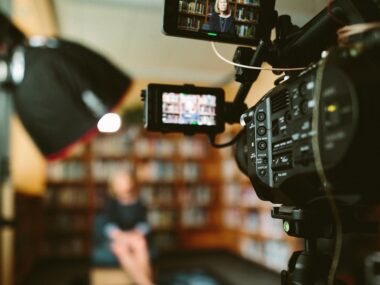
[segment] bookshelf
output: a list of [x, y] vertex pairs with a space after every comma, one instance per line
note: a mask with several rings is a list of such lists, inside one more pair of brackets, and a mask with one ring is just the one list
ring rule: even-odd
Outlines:
[[[99, 135], [90, 145], [86, 146], [67, 160], [48, 165], [48, 186], [45, 196], [45, 217], [47, 226], [45, 230], [45, 255], [58, 257], [89, 256], [91, 248], [91, 236], [93, 216], [102, 209], [107, 195], [107, 182], [112, 173], [123, 168], [134, 173], [141, 197], [148, 208], [148, 220], [152, 227], [154, 244], [161, 251], [176, 249], [209, 248], [221, 248], [228, 249], [247, 259], [264, 265], [273, 270], [284, 269], [292, 252], [300, 248], [300, 243], [297, 239], [286, 236], [282, 229], [282, 221], [270, 218], [271, 204], [258, 199], [247, 177], [243, 175], [237, 167], [232, 148], [213, 149], [204, 136], [163, 135], [148, 133], [139, 126], [133, 126], [121, 132], [111, 135]], [[227, 141], [237, 132], [232, 128], [222, 135], [222, 141]]]
[[[214, 11], [215, 0], [181, 0], [179, 3], [179, 12], [178, 27], [181, 29], [191, 31], [199, 31], [205, 23], [206, 24]], [[258, 24], [259, 16], [260, 0], [230, 0], [229, 3], [235, 22], [236, 35], [243, 38], [255, 38], [256, 26]]]

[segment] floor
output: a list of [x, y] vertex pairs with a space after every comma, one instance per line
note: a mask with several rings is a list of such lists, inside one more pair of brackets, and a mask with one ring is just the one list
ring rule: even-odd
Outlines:
[[[205, 252], [180, 252], [168, 254], [157, 259], [154, 264], [154, 268], [157, 273], [157, 280], [169, 280], [164, 278], [177, 272], [192, 274], [197, 271], [209, 275], [218, 280], [217, 285], [252, 285], [256, 284], [263, 285], [271, 285], [280, 284], [280, 279], [279, 275], [246, 261], [241, 258], [229, 253], [221, 251], [209, 251]], [[38, 264], [23, 285], [89, 285], [88, 273], [91, 267], [89, 263], [85, 260], [74, 260], [66, 261], [51, 260], [41, 262]], [[161, 281], [160, 285], [170, 285], [162, 283], [167, 281]], [[191, 285], [196, 283], [187, 283]]]

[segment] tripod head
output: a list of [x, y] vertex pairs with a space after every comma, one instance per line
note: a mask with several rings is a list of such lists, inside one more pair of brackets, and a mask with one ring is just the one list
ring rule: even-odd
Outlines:
[[[273, 208], [271, 213], [273, 218], [283, 220], [284, 231], [290, 236], [304, 238], [304, 251], [300, 251], [294, 252], [289, 261], [287, 271], [282, 271], [281, 276], [282, 285], [321, 285], [328, 284], [328, 277], [330, 268], [333, 261], [330, 255], [321, 252], [318, 246], [317, 242], [319, 238], [332, 239], [336, 238], [337, 230], [331, 213], [328, 208], [324, 209], [321, 206], [316, 209], [302, 209], [295, 207], [282, 206]], [[374, 234], [378, 233], [379, 227], [377, 223], [364, 222], [358, 218], [359, 209], [354, 207], [347, 206], [339, 208], [339, 215], [342, 222], [342, 231], [345, 233], [363, 233]], [[344, 285], [345, 283], [336, 279], [333, 285]]]

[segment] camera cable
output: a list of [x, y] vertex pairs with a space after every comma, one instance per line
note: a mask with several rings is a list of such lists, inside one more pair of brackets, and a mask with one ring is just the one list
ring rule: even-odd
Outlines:
[[215, 42], [211, 42], [212, 47], [215, 54], [223, 61], [231, 65], [238, 67], [250, 69], [265, 71], [300, 71], [305, 70], [306, 67], [285, 68], [281, 68], [265, 67], [252, 66], [236, 63], [227, 59], [220, 54], [215, 45]]
[[211, 134], [207, 137], [209, 137], [209, 141], [212, 146], [216, 148], [222, 148], [230, 146], [237, 142], [237, 141], [243, 133], [243, 132], [240, 131], [239, 133], [228, 142], [220, 144], [217, 144], [215, 140], [215, 135], [211, 135]]
[[312, 123], [312, 132], [314, 135], [312, 138], [312, 147], [314, 155], [314, 159], [317, 172], [321, 181], [323, 189], [325, 191], [334, 221], [335, 225], [335, 243], [333, 257], [327, 281], [328, 281], [327, 285], [334, 285], [335, 277], [341, 254], [342, 248], [342, 241], [343, 235], [342, 224], [340, 216], [338, 210], [336, 202], [332, 194], [332, 186], [328, 180], [323, 166], [320, 148], [319, 135], [319, 130], [320, 126], [319, 123], [321, 95], [322, 95], [322, 82], [326, 65], [327, 60], [325, 58], [319, 65], [316, 76], [316, 83], [314, 91], [315, 97], [315, 106], [313, 110]]

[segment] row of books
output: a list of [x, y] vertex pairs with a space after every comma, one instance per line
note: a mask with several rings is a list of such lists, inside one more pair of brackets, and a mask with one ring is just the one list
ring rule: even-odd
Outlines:
[[157, 187], [150, 185], [145, 185], [141, 187], [140, 195], [142, 199], [147, 206], [173, 206], [179, 204], [183, 206], [193, 205], [194, 206], [207, 206], [211, 204], [212, 200], [212, 190], [210, 186], [206, 185], [199, 185], [182, 187], [177, 190], [172, 186], [168, 186], [162, 185]]
[[275, 270], [280, 271], [287, 268], [288, 261], [292, 252], [291, 246], [287, 243], [282, 241], [276, 240], [267, 240], [263, 242], [252, 238], [245, 237], [240, 240], [239, 245], [240, 252], [244, 257], [248, 259], [264, 265], [270, 268]]
[[176, 192], [174, 186], [167, 186], [163, 185], [157, 186], [156, 187], [151, 185], [143, 185], [140, 190], [140, 195], [143, 201], [148, 207], [157, 206], [162, 206], [175, 205], [176, 203]]
[[150, 209], [148, 212], [148, 221], [153, 229], [171, 229], [175, 228], [178, 224], [178, 219], [179, 217], [180, 226], [184, 228], [189, 228], [206, 226], [210, 222], [209, 217], [209, 210], [203, 208], [193, 207], [188, 207], [183, 209], [179, 212], [173, 210], [163, 209]]
[[[226, 153], [224, 150], [220, 152], [223, 158], [221, 161], [221, 170], [225, 181], [248, 180], [248, 179], [242, 172], [238, 167], [238, 166], [235, 159], [234, 158], [234, 153], [229, 156], [227, 155], [228, 151]], [[227, 139], [222, 141], [231, 141]]]
[[166, 183], [170, 182], [173, 183], [180, 180], [188, 182], [198, 181], [200, 177], [201, 171], [201, 165], [197, 163], [190, 162], [182, 163], [176, 163], [165, 161], [152, 160], [148, 162], [140, 163], [136, 169], [136, 176], [139, 182], [161, 182]]
[[85, 242], [83, 238], [77, 237], [71, 237], [73, 238], [68, 238], [57, 240], [50, 240], [44, 243], [42, 250], [45, 257], [54, 257], [58, 256], [63, 257], [78, 257], [86, 255], [85, 248]]
[[254, 21], [258, 20], [259, 13], [257, 9], [249, 7], [241, 7], [236, 9], [235, 19], [239, 21]]
[[82, 181], [85, 179], [86, 175], [86, 170], [84, 164], [79, 160], [68, 160], [70, 161], [49, 163], [47, 167], [47, 176], [50, 182], [51, 181], [63, 181], [61, 180], [70, 181]]
[[237, 3], [244, 4], [259, 5], [260, 5], [260, 0], [237, 0]]
[[198, 31], [201, 27], [204, 22], [205, 21], [198, 18], [182, 16], [181, 15], [178, 19], [178, 26], [179, 28], [194, 31]]
[[51, 233], [55, 234], [56, 233], [60, 233], [64, 234], [65, 233], [78, 232], [85, 231], [87, 226], [87, 221], [85, 216], [81, 213], [66, 213], [68, 212], [57, 215], [49, 215], [45, 217], [47, 226], [46, 231], [47, 234]]
[[255, 38], [256, 32], [256, 28], [254, 25], [250, 25], [240, 24], [242, 25], [237, 25], [235, 26], [236, 28], [237, 35], [241, 37]]
[[187, 228], [195, 227], [199, 227], [206, 226], [209, 222], [209, 210], [201, 208], [195, 207], [188, 207], [190, 208], [186, 208], [181, 211], [181, 225], [184, 227], [189, 227]]
[[208, 185], [196, 185], [198, 186], [188, 187], [182, 187], [179, 191], [179, 200], [181, 205], [183, 206], [187, 206], [191, 205], [196, 207], [197, 206], [207, 206], [211, 205], [212, 201], [213, 192], [210, 186]]
[[228, 206], [251, 207], [259, 207], [265, 203], [260, 200], [257, 196], [253, 187], [248, 184], [244, 184], [235, 182], [227, 182], [223, 188], [223, 198], [224, 204]]
[[190, 158], [195, 159], [204, 158], [207, 154], [207, 148], [204, 143], [201, 139], [193, 138], [188, 138], [184, 137], [184, 138], [174, 140], [157, 138], [153, 139], [151, 138], [139, 139], [134, 146], [134, 154], [138, 157], [148, 157], [163, 158], [167, 157], [171, 158], [174, 156], [178, 156], [182, 158]]
[[55, 187], [51, 187], [46, 190], [44, 197], [45, 202], [48, 208], [60, 207], [75, 208], [87, 207], [88, 203], [88, 197], [87, 192], [84, 188], [80, 187], [64, 187], [57, 189]]
[[283, 230], [282, 222], [281, 220], [273, 219], [269, 211], [256, 211], [252, 210], [247, 212], [241, 211], [240, 209], [232, 208], [228, 208], [223, 211], [223, 218], [225, 227], [243, 232], [249, 234], [249, 233], [262, 235], [264, 237], [270, 237], [274, 239], [281, 239], [286, 236]]
[[[178, 163], [167, 161], [152, 160], [145, 162], [139, 162], [136, 168], [137, 180], [145, 182], [174, 182], [179, 179], [190, 182], [199, 180], [201, 173], [201, 164], [194, 162], [188, 162]], [[86, 170], [84, 164], [80, 161], [68, 161], [50, 164], [48, 165], [48, 178], [49, 182], [84, 182], [86, 177]], [[107, 182], [113, 173], [122, 170], [129, 172], [133, 171], [134, 165], [130, 160], [96, 160], [91, 163], [91, 174], [95, 182]]]
[[113, 135], [100, 137], [93, 142], [92, 149], [95, 159], [105, 157], [124, 157], [128, 158], [132, 155], [138, 158], [148, 158], [152, 157], [159, 158], [171, 158], [175, 156], [194, 159], [199, 158], [204, 158], [207, 154], [207, 147], [205, 147], [204, 141], [199, 138], [191, 138], [185, 137], [173, 139], [163, 138], [158, 137], [154, 138], [143, 137], [139, 135], [138, 131], [136, 129], [131, 136], [132, 131], [128, 131]]
[[117, 156], [127, 156], [133, 152], [133, 146], [130, 142], [128, 143], [127, 137], [125, 133], [118, 133], [108, 136], [104, 136], [100, 137], [93, 141], [92, 146], [92, 150], [96, 157], [97, 156], [105, 157], [110, 156], [110, 157]]
[[[202, 185], [188, 186], [176, 189], [174, 185], [161, 185], [155, 186], [147, 184], [149, 185], [142, 185], [140, 191], [140, 195], [144, 203], [149, 207], [162, 207], [169, 206], [173, 207], [179, 204], [184, 206], [188, 205], [199, 206], [207, 206], [211, 204], [212, 200], [212, 190], [210, 186], [206, 185]], [[55, 187], [51, 187], [46, 190], [44, 198], [46, 206], [49, 208], [84, 208], [88, 206], [88, 195], [86, 189], [79, 187], [61, 187], [58, 189]], [[94, 196], [94, 204], [95, 208], [103, 208], [108, 195], [107, 186], [100, 186], [96, 188], [96, 192]]]
[[179, 3], [179, 10], [180, 12], [184, 12], [198, 14], [204, 15], [206, 10], [206, 8], [205, 1], [192, 1], [180, 0]]
[[133, 165], [132, 161], [128, 160], [111, 160], [113, 161], [107, 160], [96, 160], [91, 162], [91, 172], [93, 179], [97, 182], [108, 182], [114, 173], [115, 173], [119, 171], [125, 171], [130, 174], [133, 170]]
[[148, 218], [148, 222], [151, 226], [153, 229], [170, 228], [174, 227], [176, 224], [176, 215], [175, 211], [171, 210], [163, 209], [150, 209], [147, 214]]

